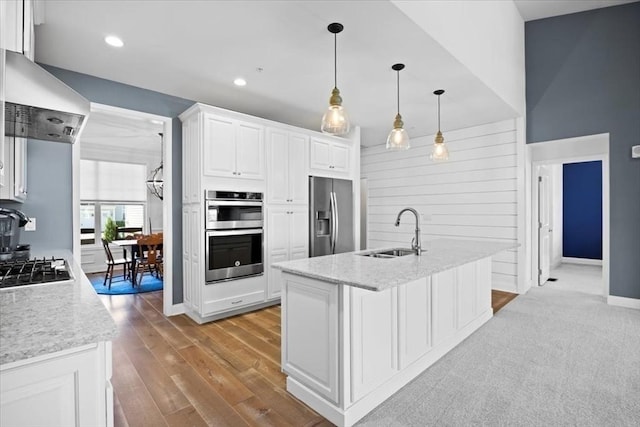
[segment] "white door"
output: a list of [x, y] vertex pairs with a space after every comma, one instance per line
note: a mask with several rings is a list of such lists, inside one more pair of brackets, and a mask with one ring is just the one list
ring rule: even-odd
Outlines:
[[538, 167], [538, 286], [542, 285], [550, 278], [551, 252], [551, 198], [549, 169], [545, 166]]

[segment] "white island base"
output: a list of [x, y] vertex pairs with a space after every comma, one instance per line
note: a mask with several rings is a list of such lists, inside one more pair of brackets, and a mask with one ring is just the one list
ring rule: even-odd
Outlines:
[[308, 277], [284, 269], [282, 273], [282, 367], [287, 376], [287, 390], [337, 426], [351, 426], [413, 379], [475, 331], [493, 316], [491, 305], [491, 257], [486, 257], [400, 285], [377, 291], [339, 284]]

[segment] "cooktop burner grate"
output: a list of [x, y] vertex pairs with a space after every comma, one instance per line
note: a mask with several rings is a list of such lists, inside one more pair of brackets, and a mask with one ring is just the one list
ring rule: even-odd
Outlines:
[[13, 260], [0, 262], [0, 289], [5, 288], [70, 280], [72, 278], [68, 264], [65, 259], [52, 257], [50, 258], [37, 258], [26, 260]]

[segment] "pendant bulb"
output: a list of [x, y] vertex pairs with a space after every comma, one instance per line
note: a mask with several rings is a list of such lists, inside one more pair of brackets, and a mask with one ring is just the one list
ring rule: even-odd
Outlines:
[[397, 113], [394, 121], [393, 128], [389, 134], [386, 143], [386, 150], [406, 150], [410, 148], [410, 139], [408, 134], [404, 128], [404, 124], [400, 113], [399, 76], [399, 71], [405, 68], [404, 64], [393, 64], [392, 69], [397, 72]]
[[323, 133], [329, 134], [337, 136], [342, 136], [348, 134], [350, 130], [350, 121], [347, 113], [342, 104], [342, 100], [339, 89], [337, 87], [337, 34], [343, 30], [343, 25], [338, 23], [333, 23], [328, 26], [328, 31], [334, 35], [334, 85], [329, 102], [329, 106], [322, 118], [321, 129]]
[[430, 159], [436, 161], [441, 161], [448, 160], [449, 156], [448, 150], [444, 142], [444, 138], [440, 129], [440, 97], [445, 91], [441, 89], [432, 92], [438, 97], [437, 102], [437, 112], [438, 130], [434, 140], [434, 144], [430, 155]]

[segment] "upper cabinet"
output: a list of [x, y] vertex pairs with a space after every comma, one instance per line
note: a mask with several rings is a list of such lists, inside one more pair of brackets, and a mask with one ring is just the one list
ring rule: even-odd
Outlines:
[[214, 115], [204, 114], [204, 136], [203, 140], [204, 156], [203, 171], [204, 175], [211, 176], [227, 177], [249, 179], [264, 179], [264, 127], [259, 125]]
[[308, 200], [308, 172], [307, 165], [309, 136], [276, 128], [267, 128], [267, 202], [274, 204], [306, 204]]
[[20, 202], [24, 202], [27, 197], [27, 140], [23, 138], [5, 137], [4, 146], [4, 160], [3, 168], [5, 181], [3, 186], [0, 189], [0, 200], [8, 200]]
[[34, 45], [34, 2], [31, 0], [1, 0], [0, 5], [0, 48], [22, 53], [33, 61], [35, 52]]
[[331, 138], [312, 137], [310, 144], [311, 148], [310, 165], [311, 175], [318, 173], [322, 175], [335, 176], [348, 176], [351, 171], [350, 165], [351, 159], [351, 145], [354, 142], [344, 142]]

